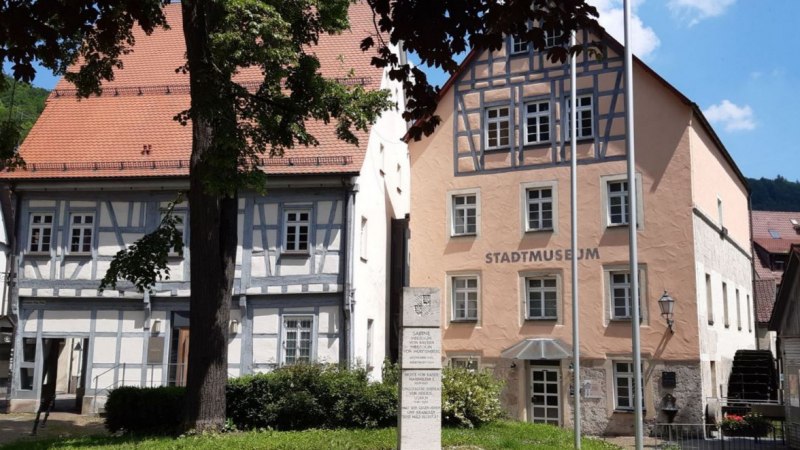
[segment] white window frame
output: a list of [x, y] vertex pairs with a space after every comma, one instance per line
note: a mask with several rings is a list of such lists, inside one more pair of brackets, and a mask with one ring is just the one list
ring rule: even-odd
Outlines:
[[[606, 314], [610, 322], [630, 321], [632, 318], [632, 298], [630, 286], [631, 283], [629, 265], [616, 265], [604, 267]], [[627, 274], [627, 282], [620, 287], [628, 289], [626, 298], [628, 315], [620, 316], [616, 315], [615, 306], [614, 289], [617, 285], [613, 282], [613, 275], [618, 275]], [[639, 269], [639, 307], [640, 319], [643, 324], [647, 324], [648, 314], [648, 303], [646, 267], [640, 264]]]
[[[485, 120], [484, 137], [485, 149], [489, 150], [510, 148], [512, 140], [511, 107], [507, 105], [498, 106], [486, 107], [484, 111], [484, 122]], [[506, 124], [508, 144], [502, 145], [500, 132], [502, 123]], [[490, 145], [490, 132], [494, 126], [496, 133], [496, 145]], [[497, 111], [497, 117], [490, 118], [490, 112]], [[500, 115], [500, 110], [505, 110], [507, 115], [503, 116]]]
[[[602, 223], [604, 228], [608, 228], [627, 227], [630, 219], [630, 210], [627, 215], [629, 219], [624, 223], [612, 223], [610, 215], [610, 204], [609, 187], [610, 183], [622, 181], [627, 181], [627, 174], [619, 174], [617, 175], [605, 175], [600, 177], [600, 183], [602, 194]], [[641, 173], [635, 173], [636, 192], [637, 196], [636, 202], [637, 214], [637, 229], [644, 230], [644, 219], [643, 196]], [[627, 197], [630, 198], [630, 186]]]
[[[316, 359], [316, 341], [315, 336], [316, 322], [314, 314], [291, 314], [282, 316], [281, 329], [281, 361], [282, 365], [287, 365], [301, 363], [313, 363]], [[307, 330], [309, 334], [309, 350], [308, 361], [298, 361], [299, 349], [302, 348], [298, 345], [296, 348], [298, 353], [294, 356], [294, 361], [289, 362], [288, 348], [287, 344], [288, 340], [288, 333], [291, 331], [298, 331], [297, 341], [299, 345], [301, 341], [299, 333]], [[298, 320], [298, 327], [290, 329], [287, 322], [291, 320]], [[310, 321], [310, 327], [299, 327], [299, 323], [306, 320]]]
[[[313, 221], [312, 207], [306, 206], [290, 206], [283, 209], [283, 253], [305, 255], [310, 253], [312, 245], [312, 219]], [[306, 225], [306, 249], [300, 249], [300, 244], [304, 243], [300, 239], [300, 228]], [[289, 241], [289, 233], [290, 227], [295, 227], [293, 246], [295, 248], [290, 248]], [[297, 219], [292, 221], [289, 220], [289, 214], [298, 214]], [[300, 220], [300, 214], [308, 214], [308, 218], [306, 221]]]
[[737, 322], [737, 330], [740, 331], [742, 330], [742, 322], [740, 296], [740, 292], [738, 288], [736, 288], [735, 291], [736, 308]]
[[728, 287], [727, 282], [723, 281], [722, 284], [723, 308], [724, 328], [730, 328], [730, 314], [728, 292]]
[[752, 320], [750, 294], [746, 294], [746, 301], [747, 315], [748, 333], [752, 333]]
[[[523, 220], [523, 229], [527, 232], [535, 232], [548, 231], [557, 232], [558, 224], [558, 191], [556, 182], [536, 182], [532, 183], [523, 183], [521, 187]], [[551, 227], [545, 227], [541, 226], [542, 222], [541, 216], [542, 210], [541, 205], [546, 202], [542, 201], [542, 197], [534, 200], [529, 199], [529, 191], [549, 189], [551, 192], [550, 202], [551, 222]], [[540, 227], [536, 228], [531, 227], [530, 219], [531, 207], [534, 204], [539, 206], [540, 221]]]
[[374, 367], [374, 319], [368, 317], [367, 322], [366, 347], [366, 354], [365, 363], [367, 371], [371, 371]]
[[528, 53], [530, 46], [529, 42], [512, 35], [510, 41], [509, 51], [509, 55], [516, 55]]
[[[560, 317], [562, 297], [561, 292], [561, 282], [560, 277], [554, 274], [535, 273], [523, 276], [524, 314], [525, 320], [533, 320], [558, 321]], [[542, 304], [542, 314], [538, 316], [531, 315], [531, 292], [538, 292], [541, 296], [538, 301]], [[544, 294], [551, 292], [555, 294], [554, 305], [555, 315], [548, 315], [544, 313], [546, 311]], [[540, 286], [532, 288], [530, 282], [536, 280], [542, 282]], [[554, 285], [551, 287], [544, 286], [545, 280], [552, 281]]]
[[[447, 219], [448, 233], [450, 237], [476, 237], [480, 234], [481, 220], [481, 204], [480, 193], [478, 189], [467, 189], [448, 192], [447, 197]], [[475, 228], [474, 232], [468, 232], [466, 227], [467, 225], [465, 220], [464, 227], [464, 231], [459, 233], [456, 229], [456, 209], [469, 209], [466, 204], [462, 207], [461, 205], [456, 205], [455, 197], [464, 197], [466, 196], [475, 196]]]
[[[27, 246], [28, 253], [37, 254], [43, 254], [50, 253], [54, 247], [54, 239], [53, 228], [55, 217], [53, 213], [49, 212], [35, 212], [30, 214], [29, 219], [28, 239]], [[42, 241], [46, 230], [48, 239], [47, 248], [43, 249], [45, 245]], [[34, 230], [38, 230], [38, 240], [34, 247]], [[40, 223], [35, 223], [36, 217], [40, 217]], [[49, 222], [46, 221], [49, 217]]]
[[545, 44], [545, 49], [549, 49], [561, 45], [556, 41], [564, 35], [563, 31], [557, 34], [549, 32], [546, 30], [544, 30]]
[[[480, 320], [481, 300], [481, 284], [480, 275], [473, 273], [461, 273], [448, 276], [449, 299], [451, 314], [450, 313], [451, 322], [476, 322]], [[475, 311], [474, 315], [470, 315], [469, 310], [469, 294], [475, 294]], [[471, 280], [475, 280], [475, 287], [457, 287], [456, 283], [463, 281], [467, 282]], [[463, 315], [458, 314], [459, 309], [456, 305], [460, 302], [464, 302]], [[460, 298], [463, 293], [466, 297]]]
[[360, 259], [366, 262], [368, 259], [368, 222], [368, 218], [365, 216], [361, 216], [360, 239]]
[[[537, 100], [528, 102], [523, 105], [523, 141], [525, 145], [530, 145], [550, 143], [553, 137], [552, 114], [552, 105], [548, 98], [547, 100]], [[529, 139], [531, 134], [529, 128], [530, 126], [529, 119], [533, 119], [535, 123], [535, 140]], [[546, 119], [547, 133], [547, 139], [544, 139], [540, 136], [545, 132], [541, 131], [542, 123], [542, 119]], [[535, 105], [536, 111], [531, 112], [528, 108]], [[543, 111], [540, 109], [542, 105], [547, 105], [547, 110]]]
[[705, 275], [706, 302], [707, 312], [707, 321], [708, 325], [714, 325], [714, 315], [713, 292], [711, 276], [708, 272]]
[[[93, 247], [95, 236], [96, 215], [92, 212], [74, 212], [70, 214], [69, 221], [68, 253], [74, 255], [87, 254], [91, 254]], [[73, 240], [75, 231], [78, 231], [78, 245], [77, 249], [73, 248]], [[81, 218], [81, 223], [76, 223], [75, 218]], [[88, 244], [90, 250], [84, 250], [85, 244]], [[85, 220], [91, 216], [91, 220], [88, 224]], [[88, 238], [88, 242], [84, 241]]]
[[[580, 124], [584, 118], [584, 115], [588, 113], [591, 125], [591, 131], [589, 135], [584, 134], [583, 128], [581, 125], [576, 132], [576, 138], [580, 140], [593, 138], [596, 133], [596, 129], [594, 109], [594, 98], [593, 94], [579, 94], [576, 101], [577, 105], [576, 109], [577, 113], [576, 121]], [[571, 107], [571, 100], [568, 95], [565, 99], [565, 106], [563, 110], [565, 114], [562, 121], [563, 127], [565, 131], [565, 141], [570, 141], [571, 137], [570, 129], [571, 121], [571, 117], [570, 113]], [[589, 99], [589, 105], [581, 105], [582, 99]]]
[[[633, 361], [627, 360], [612, 360], [612, 372], [614, 396], [614, 409], [621, 411], [630, 411], [634, 409], [635, 391], [635, 374], [633, 366]], [[620, 406], [620, 396], [618, 382], [619, 378], [625, 380], [629, 394], [627, 395], [629, 406]], [[644, 391], [645, 393], [644, 362], [642, 362], [642, 371], [641, 369], [642, 379], [641, 383], [642, 391], [642, 403], [645, 404]], [[623, 364], [627, 365], [627, 372], [620, 372], [616, 365]]]

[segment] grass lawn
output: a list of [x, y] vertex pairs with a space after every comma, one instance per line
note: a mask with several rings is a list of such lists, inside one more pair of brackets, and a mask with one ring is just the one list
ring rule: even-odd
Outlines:
[[[396, 429], [390, 428], [374, 430], [311, 430], [296, 432], [252, 432], [186, 437], [176, 439], [167, 437], [148, 438], [99, 436], [70, 439], [53, 439], [38, 441], [25, 441], [1, 447], [3, 449], [66, 449], [81, 448], [104, 449], [188, 449], [194, 450], [209, 449], [260, 449], [303, 450], [310, 449], [385, 450], [394, 449], [396, 445]], [[497, 449], [572, 449], [572, 436], [569, 431], [550, 426], [507, 421], [487, 425], [478, 429], [443, 429], [443, 444], [445, 448]], [[582, 449], [589, 450], [616, 449], [619, 447], [598, 440], [584, 438]]]

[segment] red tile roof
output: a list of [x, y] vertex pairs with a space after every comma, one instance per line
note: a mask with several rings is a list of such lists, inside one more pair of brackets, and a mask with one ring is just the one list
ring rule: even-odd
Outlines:
[[754, 293], [756, 312], [756, 318], [758, 323], [768, 323], [775, 303], [777, 287], [776, 279], [770, 279], [768, 280], [754, 280]]
[[[752, 217], [753, 239], [764, 249], [772, 253], [788, 253], [789, 249], [792, 244], [800, 244], [800, 228], [795, 228], [791, 221], [794, 220], [800, 225], [800, 212], [758, 211], [752, 211]], [[779, 238], [772, 236], [771, 231], [775, 233]]]
[[[191, 144], [191, 126], [180, 126], [172, 117], [189, 107], [188, 76], [175, 71], [185, 60], [180, 3], [164, 6], [170, 29], [155, 31], [148, 37], [139, 29], [135, 30], [136, 43], [132, 52], [122, 57], [124, 68], [115, 72], [115, 80], [104, 84], [104, 95], [78, 100], [74, 94], [74, 86], [62, 79], [51, 94], [44, 111], [21, 147], [20, 152], [27, 164], [27, 169], [3, 174], [2, 178], [17, 179], [142, 177], [187, 175]], [[348, 144], [336, 138], [333, 124], [309, 123], [307, 128], [319, 141], [319, 147], [299, 147], [286, 152], [283, 158], [264, 160], [266, 172], [278, 174], [333, 173], [354, 173], [360, 171], [369, 133], [358, 132], [359, 147]], [[338, 35], [321, 35], [319, 43], [314, 49], [320, 60], [323, 75], [330, 78], [346, 78], [352, 68], [356, 81], [373, 90], [380, 87], [382, 71], [370, 65], [371, 54], [362, 52], [359, 47], [360, 40], [374, 30], [371, 8], [362, 2], [350, 6], [351, 30]], [[261, 74], [256, 70], [246, 70], [236, 79], [245, 83], [258, 83]], [[148, 145], [149, 155], [142, 151]]]

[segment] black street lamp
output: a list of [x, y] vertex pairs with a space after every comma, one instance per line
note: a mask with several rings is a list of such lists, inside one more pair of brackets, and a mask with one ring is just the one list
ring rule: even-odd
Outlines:
[[675, 301], [665, 290], [664, 293], [658, 301], [659, 307], [661, 312], [661, 316], [665, 318], [668, 326], [671, 332], [674, 333], [673, 325], [674, 323], [673, 316], [674, 318], [674, 309]]

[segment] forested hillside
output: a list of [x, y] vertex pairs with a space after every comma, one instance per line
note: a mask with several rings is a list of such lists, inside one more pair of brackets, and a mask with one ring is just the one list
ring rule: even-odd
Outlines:
[[17, 83], [15, 87], [13, 79], [3, 74], [6, 85], [6, 89], [0, 91], [0, 121], [5, 121], [11, 118], [18, 120], [22, 128], [22, 138], [23, 140], [44, 108], [45, 101], [49, 93], [46, 89], [35, 87], [22, 83]]
[[759, 179], [747, 179], [751, 189], [752, 210], [782, 211], [800, 211], [800, 182], [796, 181], [792, 182], [779, 175], [775, 180], [763, 178]]

